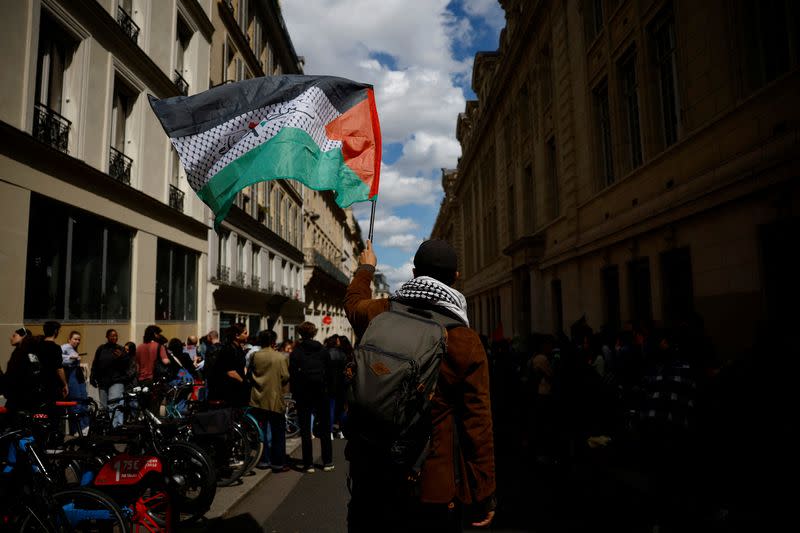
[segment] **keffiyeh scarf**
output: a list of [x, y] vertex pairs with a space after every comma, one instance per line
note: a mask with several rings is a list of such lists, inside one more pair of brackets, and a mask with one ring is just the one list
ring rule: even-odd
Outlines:
[[427, 276], [420, 276], [405, 282], [395, 294], [393, 298], [398, 299], [406, 299], [427, 300], [435, 305], [446, 309], [456, 315], [467, 326], [469, 326], [469, 321], [467, 315], [467, 305], [465, 297], [458, 291], [435, 279]]

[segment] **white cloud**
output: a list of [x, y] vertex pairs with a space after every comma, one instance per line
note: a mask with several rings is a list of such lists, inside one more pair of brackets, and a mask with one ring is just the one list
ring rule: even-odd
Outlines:
[[410, 259], [398, 267], [382, 264], [377, 264], [377, 270], [383, 273], [386, 277], [388, 283], [393, 291], [399, 289], [400, 285], [413, 277], [413, 261]]
[[461, 146], [454, 137], [445, 135], [437, 135], [426, 132], [419, 132], [403, 146], [403, 157], [392, 167], [403, 173], [408, 174], [413, 173], [416, 169], [429, 167], [437, 169], [453, 167], [461, 153]]
[[417, 249], [417, 248], [422, 241], [422, 239], [415, 235], [411, 234], [404, 234], [402, 235], [393, 235], [386, 240], [380, 243], [383, 246], [389, 248], [396, 248], [407, 252], [411, 252]]
[[440, 181], [428, 178], [404, 176], [392, 168], [383, 168], [379, 190], [379, 206], [382, 202], [387, 208], [394, 208], [399, 206], [413, 204], [434, 206], [438, 205], [442, 194]]
[[504, 27], [505, 23], [505, 17], [502, 9], [497, 0], [464, 0], [464, 11], [470, 16], [483, 18], [490, 27], [498, 31]]

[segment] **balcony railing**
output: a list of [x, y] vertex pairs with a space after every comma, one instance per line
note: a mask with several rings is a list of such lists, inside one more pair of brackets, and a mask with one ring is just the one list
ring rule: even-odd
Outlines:
[[109, 175], [113, 178], [126, 184], [126, 185], [130, 185], [131, 170], [132, 164], [132, 159], [113, 147], [110, 147], [109, 166]]
[[264, 286], [262, 286], [260, 290], [263, 292], [270, 294], [274, 294], [275, 291], [274, 288], [275, 285], [274, 282], [269, 282]]
[[68, 147], [69, 131], [71, 127], [71, 122], [61, 115], [43, 104], [36, 104], [34, 112], [33, 135], [36, 139], [49, 145], [65, 153], [68, 153]]
[[117, 19], [118, 23], [133, 42], [138, 44], [138, 36], [140, 29], [138, 25], [133, 20], [129, 14], [120, 6], [118, 6]]
[[336, 267], [333, 263], [323, 256], [320, 252], [313, 248], [304, 248], [304, 257], [306, 265], [319, 268], [338, 281], [345, 285], [349, 285], [349, 278], [343, 271]]
[[233, 283], [236, 285], [243, 287], [245, 286], [246, 277], [245, 272], [241, 271], [237, 271], [236, 274], [235, 279]]
[[252, 274], [250, 280], [250, 287], [255, 290], [259, 290], [260, 288], [260, 278], [258, 275]]
[[216, 280], [220, 282], [227, 283], [230, 279], [230, 267], [221, 265], [217, 265]]
[[169, 206], [183, 213], [184, 207], [184, 199], [185, 193], [177, 187], [173, 185], [169, 185]]
[[181, 94], [185, 96], [188, 95], [189, 85], [183, 76], [176, 70], [174, 73], [174, 83], [178, 89]]

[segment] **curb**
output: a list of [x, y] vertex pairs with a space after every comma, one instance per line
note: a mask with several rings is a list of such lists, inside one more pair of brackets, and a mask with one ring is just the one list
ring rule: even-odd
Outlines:
[[[223, 519], [229, 517], [233, 509], [240, 503], [249, 496], [249, 494], [258, 488], [269, 478], [272, 473], [270, 469], [262, 470], [256, 470], [254, 475], [247, 475], [242, 478], [242, 484], [229, 487], [218, 487], [216, 495], [209, 510], [205, 515], [205, 520]], [[286, 455], [289, 457], [300, 448], [301, 444], [300, 437], [287, 439]]]

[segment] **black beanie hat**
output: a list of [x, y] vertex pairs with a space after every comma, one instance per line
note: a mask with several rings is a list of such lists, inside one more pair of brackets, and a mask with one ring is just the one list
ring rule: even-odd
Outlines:
[[457, 255], [455, 250], [448, 242], [438, 239], [432, 239], [422, 243], [419, 247], [414, 258], [414, 266], [420, 272], [425, 273], [430, 272], [453, 273], [457, 272]]

